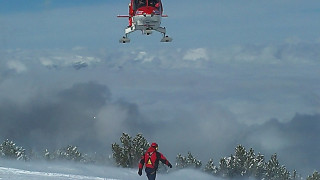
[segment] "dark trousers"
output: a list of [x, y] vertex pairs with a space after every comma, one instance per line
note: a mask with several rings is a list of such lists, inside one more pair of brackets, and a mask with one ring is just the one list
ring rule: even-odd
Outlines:
[[148, 180], [155, 180], [156, 178], [156, 173], [152, 173], [154, 174], [147, 174]]
[[156, 178], [156, 170], [151, 168], [147, 168], [145, 169], [148, 179], [149, 180], [155, 180]]

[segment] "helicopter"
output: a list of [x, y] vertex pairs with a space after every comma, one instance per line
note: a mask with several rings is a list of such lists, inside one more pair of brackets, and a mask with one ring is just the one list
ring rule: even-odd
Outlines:
[[152, 34], [153, 31], [157, 31], [163, 34], [163, 39], [162, 37], [161, 42], [171, 42], [172, 38], [166, 35], [166, 28], [160, 26], [162, 17], [167, 17], [169, 16], [163, 14], [163, 8], [161, 0], [132, 0], [129, 4], [129, 15], [119, 15], [116, 17], [123, 18], [129, 18], [129, 24], [125, 30], [125, 34], [119, 41], [119, 43], [128, 43], [131, 41], [128, 37], [129, 34], [138, 30], [142, 30], [142, 34], [148, 35]]

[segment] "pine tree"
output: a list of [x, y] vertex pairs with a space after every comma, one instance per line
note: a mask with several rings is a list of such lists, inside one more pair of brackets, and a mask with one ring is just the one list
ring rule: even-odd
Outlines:
[[238, 145], [235, 149], [235, 155], [232, 155], [232, 154], [227, 158], [222, 158], [220, 161], [220, 166], [218, 170], [218, 174], [220, 174], [220, 176], [228, 178], [242, 177], [246, 177], [248, 176], [247, 172], [248, 172], [247, 168], [247, 164], [249, 163], [246, 150], [243, 145]]
[[123, 165], [124, 163], [123, 164], [122, 160], [124, 156], [122, 150], [122, 149], [119, 144], [115, 143], [113, 144], [112, 145], [112, 155], [116, 163], [116, 164], [118, 167]]
[[85, 162], [84, 154], [81, 153], [76, 146], [68, 145], [67, 147], [56, 150], [54, 153], [50, 153], [47, 149], [44, 151], [44, 153], [43, 157], [47, 160], [65, 160], [79, 162]]
[[215, 166], [213, 159], [210, 159], [206, 165], [204, 169], [204, 172], [209, 173], [207, 174], [217, 175], [218, 171], [218, 167]]
[[319, 172], [315, 171], [311, 176], [308, 176], [306, 180], [320, 180], [320, 176]]
[[[298, 174], [297, 170], [294, 170], [291, 177], [292, 180], [302, 180], [303, 179], [300, 174]], [[320, 180], [320, 179], [319, 178], [319, 180]]]
[[180, 154], [177, 155], [176, 160], [176, 167], [180, 169], [187, 168], [194, 168], [198, 169], [201, 168], [202, 164], [202, 162], [201, 161], [196, 159], [191, 153], [192, 152], [188, 152], [188, 153], [187, 157], [185, 157]]
[[254, 172], [254, 177], [257, 179], [263, 179], [265, 177], [266, 173], [266, 165], [264, 157], [265, 156], [260, 153], [259, 152], [255, 159], [254, 161], [255, 161], [256, 166], [254, 170], [255, 174]]
[[236, 159], [234, 155], [231, 155], [228, 160], [227, 162], [228, 172], [228, 177], [232, 178], [237, 177], [239, 176], [236, 167]]
[[242, 177], [247, 175], [247, 170], [245, 166], [246, 164], [247, 158], [247, 154], [246, 150], [242, 145], [238, 145], [235, 150], [234, 162], [234, 176], [242, 176]]
[[272, 155], [270, 160], [267, 162], [266, 167], [266, 179], [273, 180], [277, 180], [281, 179], [282, 180], [286, 180], [290, 178], [290, 173], [286, 170], [285, 166], [281, 166], [277, 158], [277, 154], [273, 154], [275, 155]]
[[247, 154], [244, 166], [245, 166], [246, 172], [246, 176], [249, 177], [255, 176], [255, 175], [257, 171], [257, 167], [256, 156], [253, 149], [251, 147], [248, 153], [247, 151]]
[[75, 146], [70, 145], [68, 146], [64, 149], [65, 153], [65, 155], [68, 161], [69, 160], [79, 162], [84, 160], [83, 154], [80, 152], [79, 151], [77, 147]]
[[48, 150], [49, 149], [45, 149], [43, 156], [44, 159], [48, 161], [51, 160], [53, 159], [51, 158], [53, 158], [51, 154]]
[[176, 158], [176, 168], [181, 169], [185, 168], [186, 166], [186, 158], [184, 157], [179, 153]]
[[232, 155], [232, 154], [228, 157], [221, 158], [219, 163], [219, 167], [217, 169], [216, 174], [221, 177], [230, 178], [246, 178], [250, 177], [258, 179], [264, 179], [266, 174], [265, 167], [264, 156], [260, 154], [260, 153], [256, 156], [252, 147], [248, 153], [243, 145], [238, 145], [235, 149], [235, 155]]
[[139, 162], [139, 161], [146, 151], [149, 147], [150, 145], [147, 140], [143, 137], [143, 135], [139, 133], [139, 135], [138, 133], [134, 139], [133, 138], [132, 144], [132, 148], [133, 154], [132, 152], [133, 158], [132, 156], [133, 160], [132, 162], [138, 164], [137, 162]]
[[129, 134], [123, 133], [121, 137], [120, 136], [120, 141], [122, 145], [122, 148], [119, 144], [115, 143], [112, 144], [112, 149], [113, 157], [117, 166], [119, 166], [127, 168], [132, 168], [137, 166], [141, 157], [148, 148], [149, 144], [146, 139], [141, 135], [143, 134], [137, 134], [135, 138], [133, 140], [132, 138]]
[[0, 152], [1, 156], [5, 157], [6, 158], [20, 160], [24, 160], [24, 161], [28, 160], [28, 158], [27, 156], [24, 148], [17, 146], [16, 145], [13, 141], [9, 141], [7, 138], [0, 146]]
[[13, 142], [8, 140], [7, 138], [0, 146], [0, 150], [3, 157], [8, 158], [16, 158], [16, 146]]
[[198, 160], [194, 157], [193, 156], [190, 151], [189, 153], [188, 151], [188, 155], [187, 162], [190, 166], [195, 168], [197, 169], [201, 168], [202, 164], [203, 163], [199, 160]]
[[229, 158], [223, 157], [225, 158], [221, 158], [219, 162], [219, 166], [217, 174], [221, 177], [227, 178], [228, 177], [229, 177], [230, 164], [229, 161], [230, 163], [230, 158]]
[[17, 147], [16, 152], [17, 161], [18, 160], [22, 160], [27, 161], [28, 159], [28, 157], [26, 155], [26, 150], [25, 149], [21, 147]]
[[130, 169], [133, 165], [132, 142], [132, 137], [129, 135], [125, 133], [124, 132], [120, 139], [121, 142], [123, 146], [122, 149], [123, 147], [123, 167], [130, 167]]

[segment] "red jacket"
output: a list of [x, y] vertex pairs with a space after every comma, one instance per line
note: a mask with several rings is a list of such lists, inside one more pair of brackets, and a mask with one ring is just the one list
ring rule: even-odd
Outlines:
[[162, 153], [158, 152], [154, 147], [150, 147], [145, 154], [145, 155], [142, 156], [139, 165], [139, 169], [142, 169], [145, 163], [146, 168], [154, 169], [156, 171], [158, 169], [159, 161], [160, 161], [168, 166], [170, 165], [171, 166], [170, 162], [164, 157]]

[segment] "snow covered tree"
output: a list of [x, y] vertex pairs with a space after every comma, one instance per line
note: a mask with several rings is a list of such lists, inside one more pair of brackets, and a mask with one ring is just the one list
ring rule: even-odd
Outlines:
[[176, 167], [180, 169], [182, 169], [186, 167], [186, 158], [179, 153], [176, 158]]
[[195, 169], [201, 168], [202, 164], [202, 163], [201, 161], [196, 159], [191, 153], [192, 152], [188, 152], [187, 163], [188, 164], [192, 167], [197, 168]]
[[68, 146], [57, 150], [52, 153], [51, 153], [46, 149], [43, 156], [45, 160], [65, 160], [79, 162], [85, 162], [84, 154], [81, 153], [76, 146], [68, 145]]
[[219, 164], [216, 175], [226, 178], [248, 178], [250, 177], [258, 179], [264, 179], [266, 174], [266, 168], [264, 160], [264, 156], [259, 153], [258, 155], [255, 155], [254, 150], [251, 148], [248, 153], [244, 147], [245, 146], [239, 145], [235, 148], [235, 155], [232, 155], [232, 154], [228, 157], [221, 158]]
[[132, 150], [133, 149], [132, 144], [132, 137], [131, 137], [127, 134], [123, 133], [122, 138], [121, 136], [120, 140], [123, 146], [123, 153], [125, 165], [122, 167], [132, 167], [133, 163]]
[[123, 166], [121, 165], [125, 166], [125, 164], [126, 163], [122, 162], [124, 158], [123, 158], [124, 156], [122, 150], [122, 149], [119, 144], [115, 143], [113, 144], [112, 145], [112, 157], [113, 157], [115, 161], [117, 166]]
[[137, 164], [135, 165], [137, 165], [141, 158], [149, 147], [150, 145], [146, 139], [144, 138], [142, 134], [137, 134], [135, 138], [133, 139], [132, 144], [132, 155], [133, 160], [132, 162]]
[[263, 155], [260, 153], [258, 153], [257, 157], [256, 155], [254, 162], [255, 160], [255, 166], [256, 166], [254, 170], [254, 177], [257, 179], [263, 179], [263, 177], [264, 177], [266, 173], [265, 166], [266, 166], [265, 163], [264, 155]]
[[49, 161], [50, 160], [54, 159], [53, 158], [51, 154], [48, 150], [49, 149], [45, 149], [43, 156], [44, 159]]
[[215, 166], [213, 159], [210, 159], [206, 165], [204, 169], [204, 172], [214, 175], [216, 175], [218, 171], [218, 167]]
[[236, 166], [236, 159], [234, 155], [231, 155], [228, 160], [230, 161], [227, 161], [228, 173], [228, 177], [231, 178], [239, 177], [240, 176]]
[[281, 166], [277, 158], [277, 154], [273, 154], [275, 155], [272, 155], [270, 160], [266, 163], [266, 173], [265, 175], [266, 179], [271, 180], [280, 180], [278, 179], [285, 180], [290, 179], [290, 173], [286, 170], [285, 166]]
[[256, 174], [257, 170], [257, 165], [256, 156], [253, 149], [251, 147], [248, 153], [247, 151], [246, 157], [245, 164], [244, 162], [244, 167], [246, 170], [246, 176], [249, 177], [254, 176]]
[[0, 146], [1, 155], [6, 158], [16, 158], [16, 150], [17, 148], [14, 142], [13, 144], [13, 141], [9, 141], [8, 139], [4, 141]]
[[[303, 179], [300, 174], [298, 174], [296, 170], [294, 170], [291, 177], [291, 180], [302, 180]], [[320, 180], [320, 179], [319, 178], [319, 180]]]
[[176, 160], [176, 167], [180, 169], [187, 168], [197, 168], [195, 169], [201, 168], [202, 164], [200, 160], [198, 160], [194, 157], [193, 156], [190, 151], [189, 153], [188, 151], [188, 153], [187, 157], [185, 157], [180, 154], [177, 155]]
[[25, 149], [21, 147], [17, 147], [16, 155], [17, 159], [18, 160], [22, 160], [27, 161], [28, 159], [28, 158], [25, 151], [27, 151]]
[[251, 172], [248, 170], [256, 165], [254, 163], [254, 158], [255, 158], [253, 150], [250, 151], [250, 154], [248, 153], [247, 152], [243, 145], [238, 145], [235, 149], [235, 155], [230, 154], [230, 157], [226, 157], [221, 159], [220, 161], [220, 165], [218, 169], [218, 174], [223, 177], [232, 178], [249, 177]]
[[223, 177], [228, 177], [229, 175], [229, 162], [231, 160], [225, 157], [223, 158], [221, 158], [219, 162], [219, 167], [217, 172], [218, 176]]
[[311, 176], [308, 176], [306, 180], [320, 180], [320, 176], [319, 172], [315, 171]]
[[137, 166], [141, 157], [148, 148], [149, 144], [146, 139], [141, 135], [143, 134], [137, 134], [135, 138], [133, 140], [132, 138], [129, 134], [123, 133], [121, 137], [120, 136], [120, 141], [122, 145], [122, 147], [118, 144], [113, 142], [112, 147], [113, 157], [115, 161], [117, 166], [121, 166], [127, 168], [132, 168]]
[[234, 165], [234, 176], [242, 176], [242, 177], [247, 175], [247, 169], [246, 165], [247, 159], [247, 154], [246, 150], [243, 145], [238, 145], [235, 149], [234, 162], [232, 162]]
[[21, 147], [17, 146], [16, 145], [13, 141], [9, 141], [7, 138], [0, 146], [0, 154], [5, 158], [21, 160], [28, 160], [28, 157], [26, 156], [25, 149]]
[[80, 162], [81, 161], [84, 159], [83, 154], [78, 150], [79, 149], [75, 146], [70, 145], [65, 148], [63, 150], [65, 154], [66, 159], [68, 160]]

